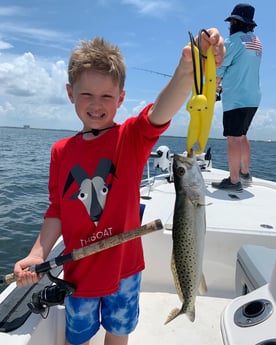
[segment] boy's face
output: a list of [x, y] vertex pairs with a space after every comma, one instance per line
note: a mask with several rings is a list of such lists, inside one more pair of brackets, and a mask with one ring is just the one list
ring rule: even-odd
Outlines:
[[118, 83], [114, 83], [111, 76], [102, 74], [98, 72], [89, 70], [91, 71], [84, 71], [78, 78], [73, 86], [67, 84], [67, 91], [69, 98], [74, 105], [75, 103], [75, 108], [78, 115], [83, 124], [83, 130], [89, 130], [92, 128], [97, 129], [101, 129], [109, 127], [113, 125], [114, 118], [117, 110], [123, 102], [125, 94], [125, 91], [120, 91]]

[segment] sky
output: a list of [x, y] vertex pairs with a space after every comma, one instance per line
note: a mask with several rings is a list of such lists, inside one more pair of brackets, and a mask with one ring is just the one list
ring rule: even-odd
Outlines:
[[[147, 104], [154, 101], [160, 91], [170, 79], [161, 75], [144, 71], [151, 70], [171, 75], [176, 67], [180, 58], [182, 49], [189, 41], [188, 31], [196, 35], [201, 28], [217, 27], [224, 38], [229, 35], [229, 23], [224, 21], [230, 14], [237, 2], [216, 0], [211, 1], [199, 0], [80, 0], [76, 1], [66, 0], [25, 0], [1, 0], [0, 5], [0, 126], [14, 126], [19, 127], [26, 125], [37, 128], [81, 130], [82, 125], [67, 97], [65, 86], [67, 82], [67, 65], [70, 53], [82, 40], [89, 40], [96, 36], [102, 37], [120, 47], [127, 65], [126, 94], [124, 103], [118, 110], [115, 121], [121, 123], [130, 116], [134, 116]], [[255, 30], [264, 45], [260, 75], [262, 92], [262, 101], [247, 136], [253, 140], [276, 140], [276, 97], [275, 90], [276, 70], [275, 47], [271, 38], [271, 26], [275, 19], [276, 2], [272, 1], [267, 2], [259, 0], [249, 2], [256, 8], [254, 20], [258, 25]], [[186, 136], [189, 119], [185, 104], [173, 119], [171, 126], [164, 134], [175, 136]], [[210, 137], [215, 138], [222, 138], [222, 103], [216, 101]]]

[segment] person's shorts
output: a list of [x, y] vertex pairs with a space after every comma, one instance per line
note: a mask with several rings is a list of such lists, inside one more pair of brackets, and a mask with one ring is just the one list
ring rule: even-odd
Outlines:
[[228, 137], [226, 136], [231, 136], [238, 137], [244, 135], [246, 135], [253, 118], [258, 108], [256, 107], [248, 107], [244, 108], [239, 108], [228, 111], [223, 112], [223, 136]]
[[130, 334], [137, 326], [139, 314], [139, 297], [141, 278], [141, 272], [130, 277], [121, 280], [119, 290], [113, 294], [97, 298], [82, 298], [71, 296], [66, 297], [64, 302], [65, 306], [66, 324], [66, 339], [69, 343], [74, 345], [81, 344], [87, 341], [96, 334], [102, 324], [105, 330], [115, 335], [122, 336]]

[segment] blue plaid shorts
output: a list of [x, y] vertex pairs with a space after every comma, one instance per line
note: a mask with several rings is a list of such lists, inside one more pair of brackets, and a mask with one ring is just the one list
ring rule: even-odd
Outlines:
[[115, 335], [124, 336], [132, 332], [137, 326], [139, 314], [139, 295], [141, 279], [141, 272], [130, 277], [121, 280], [119, 290], [113, 294], [97, 298], [82, 298], [70, 296], [65, 298], [66, 332], [66, 338], [69, 343], [74, 345], [78, 345], [87, 341], [96, 334], [102, 324], [105, 330]]

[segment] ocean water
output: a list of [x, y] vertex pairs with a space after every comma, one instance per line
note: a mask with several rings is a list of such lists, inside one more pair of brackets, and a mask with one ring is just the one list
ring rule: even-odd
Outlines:
[[[11, 273], [15, 262], [27, 255], [41, 227], [43, 216], [48, 204], [48, 193], [47, 186], [51, 145], [60, 138], [71, 136], [75, 132], [37, 129], [9, 128], [0, 127], [0, 275]], [[270, 142], [252, 141], [251, 145], [252, 151], [252, 160], [251, 171], [253, 176], [276, 181], [276, 142]], [[226, 140], [222, 139], [209, 139], [206, 148], [211, 147], [213, 166], [217, 168], [228, 169]], [[185, 148], [185, 138], [162, 136], [154, 149], [161, 145], [168, 145], [172, 153], [183, 152]]]

